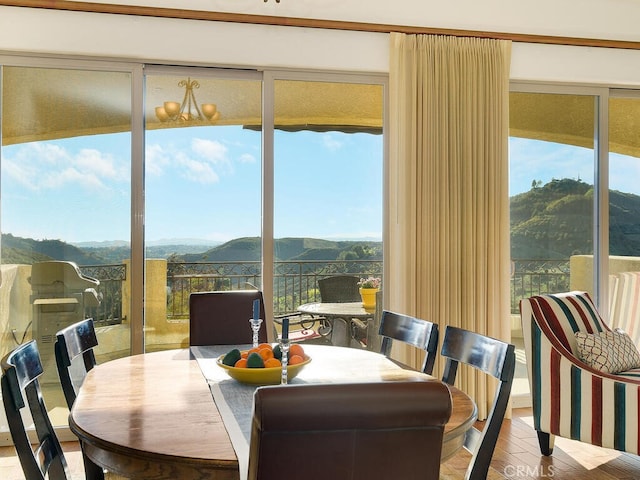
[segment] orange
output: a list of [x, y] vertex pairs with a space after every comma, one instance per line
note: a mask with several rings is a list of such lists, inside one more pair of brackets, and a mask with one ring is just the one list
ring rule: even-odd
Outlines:
[[254, 347], [256, 348], [252, 348], [247, 351], [247, 355], [252, 353], [255, 352], [257, 353], [259, 351], [258, 347]]
[[304, 352], [303, 347], [299, 344], [291, 344], [290, 347], [289, 351], [289, 355], [292, 356], [297, 355], [304, 358]]
[[247, 362], [246, 358], [242, 358], [236, 362], [234, 366], [236, 368], [247, 368]]
[[304, 359], [302, 356], [298, 355], [294, 355], [289, 358], [289, 362], [287, 362], [291, 365], [293, 365], [301, 363], [305, 360]]
[[274, 358], [274, 351], [269, 348], [262, 348], [258, 350], [258, 352], [263, 359], [263, 360], [267, 360], [271, 358]]
[[241, 358], [246, 359], [248, 356], [249, 352], [247, 351], [241, 351]]
[[273, 357], [266, 360], [265, 360], [264, 364], [265, 368], [280, 367], [281, 365], [281, 361]]
[[257, 348], [260, 349], [267, 348], [272, 350], [273, 348], [271, 344], [267, 343], [260, 343]]

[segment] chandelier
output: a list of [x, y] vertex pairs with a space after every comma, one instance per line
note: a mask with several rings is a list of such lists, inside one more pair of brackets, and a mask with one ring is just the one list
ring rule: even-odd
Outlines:
[[184, 87], [185, 91], [182, 103], [171, 101], [165, 101], [162, 106], [155, 107], [155, 112], [158, 119], [164, 123], [214, 123], [220, 119], [220, 114], [215, 103], [206, 103], [202, 104], [200, 109], [195, 98], [194, 89], [198, 89], [200, 85], [198, 81], [189, 79], [178, 82], [178, 87]]

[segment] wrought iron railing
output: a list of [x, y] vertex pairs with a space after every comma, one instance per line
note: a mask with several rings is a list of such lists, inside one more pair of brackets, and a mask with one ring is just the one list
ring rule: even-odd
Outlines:
[[122, 264], [111, 264], [109, 265], [104, 265], [82, 266], [81, 269], [84, 274], [100, 280], [100, 285], [96, 289], [101, 299], [99, 306], [90, 308], [85, 312], [87, 316], [93, 318], [97, 326], [121, 323], [123, 319], [122, 310], [122, 305], [123, 301], [122, 294], [122, 285], [126, 278], [126, 265]]
[[511, 280], [511, 314], [519, 314], [519, 301], [530, 296], [546, 293], [563, 292], [569, 290], [570, 282], [570, 263], [569, 259], [563, 260], [532, 260], [523, 259], [512, 261]]
[[[227, 290], [260, 287], [261, 262], [227, 262], [167, 263], [167, 314], [169, 319], [188, 319], [189, 294], [197, 291]], [[360, 276], [382, 276], [382, 262], [376, 260], [340, 261], [292, 261], [276, 262], [274, 266], [274, 315], [295, 311], [298, 305], [319, 300], [317, 285], [318, 279], [332, 275], [345, 274]], [[512, 262], [511, 289], [511, 313], [517, 314], [520, 299], [537, 294], [569, 290], [570, 270], [568, 260], [516, 260]], [[126, 278], [125, 264], [112, 265], [82, 266], [82, 272], [101, 281], [98, 291], [103, 296], [100, 306], [90, 313], [98, 324], [119, 323], [122, 319], [122, 283]]]
[[[169, 319], [188, 318], [188, 301], [190, 293], [200, 291], [241, 289], [253, 286], [260, 288], [261, 262], [209, 262], [187, 263], [167, 263], [167, 278], [169, 295], [167, 308]], [[274, 262], [274, 315], [295, 311], [298, 305], [319, 300], [317, 288], [317, 280], [328, 276], [345, 274], [363, 277], [371, 275], [382, 277], [382, 262], [375, 260], [346, 260], [342, 261], [294, 261]]]

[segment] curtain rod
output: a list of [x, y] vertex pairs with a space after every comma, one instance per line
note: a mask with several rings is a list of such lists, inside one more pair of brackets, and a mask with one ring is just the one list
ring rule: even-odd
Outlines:
[[392, 33], [444, 35], [464, 37], [473, 37], [509, 40], [515, 42], [594, 47], [640, 50], [640, 41], [633, 41], [542, 35], [440, 28], [345, 21], [247, 14], [171, 8], [160, 8], [144, 6], [107, 4], [61, 0], [0, 0], [0, 6], [11, 6], [73, 11], [182, 19], [294, 27], [329, 29], [378, 33]]

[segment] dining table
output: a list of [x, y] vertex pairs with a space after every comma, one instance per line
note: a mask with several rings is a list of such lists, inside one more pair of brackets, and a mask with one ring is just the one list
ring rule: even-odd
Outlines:
[[331, 342], [333, 345], [359, 348], [363, 347], [354, 336], [354, 332], [358, 329], [366, 336], [366, 331], [373, 320], [375, 309], [365, 309], [362, 302], [313, 302], [311, 303], [302, 304], [297, 307], [298, 312], [310, 315], [312, 317], [320, 318], [329, 323], [331, 327]]
[[[233, 348], [246, 348], [251, 346], [214, 345], [153, 352], [120, 358], [98, 365], [88, 372], [69, 415], [69, 426], [80, 441], [84, 454], [101, 467], [128, 478], [158, 480], [179, 478], [183, 480], [227, 479], [242, 480], [246, 478], [253, 411], [253, 394], [258, 386], [236, 382], [217, 363], [218, 359]], [[323, 345], [304, 345], [304, 351], [312, 360], [288, 383], [297, 384], [396, 381], [440, 381], [420, 372], [402, 368], [381, 354], [365, 350]], [[470, 397], [455, 387], [450, 387], [452, 399], [452, 414], [445, 428], [442, 452], [443, 461], [455, 454], [463, 445], [465, 435], [477, 418], [477, 407]]]

